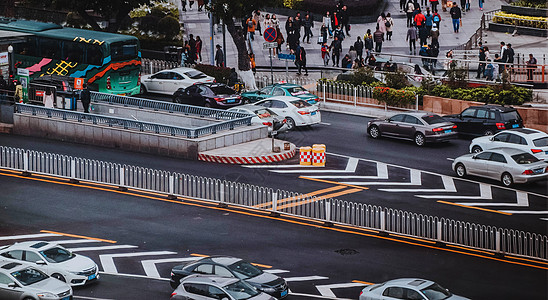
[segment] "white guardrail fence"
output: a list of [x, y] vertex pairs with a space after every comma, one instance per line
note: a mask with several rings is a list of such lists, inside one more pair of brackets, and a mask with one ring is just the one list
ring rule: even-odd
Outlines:
[[131, 188], [161, 193], [171, 198], [179, 196], [244, 207], [285, 215], [297, 216], [325, 222], [326, 225], [341, 224], [376, 230], [384, 234], [397, 234], [429, 240], [444, 244], [451, 244], [489, 251], [499, 254], [510, 254], [544, 260], [548, 260], [548, 239], [545, 235], [466, 222], [439, 217], [420, 214], [394, 209], [334, 199], [322, 199], [282, 190], [223, 180], [134, 166], [57, 154], [0, 146], [0, 167], [29, 174], [33, 173], [56, 176], [78, 181], [86, 181], [113, 185], [123, 188]]

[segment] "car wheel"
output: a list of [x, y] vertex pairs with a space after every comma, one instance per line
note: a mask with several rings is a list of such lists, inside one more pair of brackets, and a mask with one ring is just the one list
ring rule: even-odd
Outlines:
[[55, 273], [50, 276], [54, 278], [55, 278], [63, 282], [66, 282], [66, 280], [63, 275], [56, 273]]
[[145, 94], [147, 93], [147, 89], [146, 88], [142, 83], [140, 89], [140, 94]]
[[288, 127], [288, 130], [292, 130], [296, 127], [295, 122], [292, 118], [288, 117], [286, 117], [286, 123]]
[[507, 187], [511, 186], [513, 184], [513, 180], [512, 176], [508, 173], [503, 173], [501, 179], [502, 184]]
[[484, 136], [489, 136], [494, 134], [494, 132], [492, 130], [488, 129], [484, 132]]
[[378, 127], [379, 126], [373, 125], [369, 128], [369, 136], [374, 139], [378, 139], [381, 135], [380, 131]]
[[245, 104], [250, 104], [250, 100], [247, 98], [242, 98], [242, 102], [245, 106]]
[[466, 170], [465, 166], [461, 163], [460, 163], [456, 165], [455, 170], [456, 173], [458, 177], [462, 177], [461, 178], [466, 176]]
[[483, 149], [479, 146], [476, 145], [472, 147], [472, 153], [478, 153], [483, 151]]
[[415, 144], [418, 146], [424, 146], [425, 142], [425, 136], [421, 133], [416, 133], [414, 139]]

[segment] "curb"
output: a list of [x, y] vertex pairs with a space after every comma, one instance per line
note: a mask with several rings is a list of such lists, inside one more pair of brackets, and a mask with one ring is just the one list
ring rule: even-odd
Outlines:
[[255, 156], [240, 156], [242, 157], [234, 156], [213, 155], [198, 153], [198, 160], [201, 161], [220, 163], [231, 164], [259, 164], [279, 162], [285, 160], [292, 158], [296, 152], [296, 148], [288, 152], [269, 155]]

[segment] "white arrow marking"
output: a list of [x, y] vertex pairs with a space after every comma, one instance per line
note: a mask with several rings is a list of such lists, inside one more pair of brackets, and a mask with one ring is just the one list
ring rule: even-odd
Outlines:
[[408, 185], [422, 185], [421, 175], [421, 171], [413, 169], [410, 169], [410, 182], [342, 182], [343, 184], [356, 185]]
[[145, 260], [141, 261], [141, 263], [145, 272], [148, 277], [159, 278], [161, 278], [157, 269], [156, 266], [157, 263], [181, 262], [195, 261], [199, 259], [198, 257], [189, 257], [185, 258], [172, 258], [168, 259], [150, 260]]
[[109, 246], [105, 246], [91, 247], [69, 248], [66, 248], [69, 250], [73, 252], [92, 251], [102, 251], [106, 250], [123, 249], [136, 248], [139, 246], [129, 245], [113, 245]]
[[292, 277], [284, 278], [287, 282], [304, 281], [316, 280], [329, 279], [328, 277], [316, 276], [306, 276], [304, 277]]
[[444, 187], [444, 189], [380, 189], [378, 190], [389, 192], [457, 192], [456, 188], [454, 184], [453, 177], [445, 176], [446, 175], [441, 175], [442, 180]]
[[46, 237], [58, 236], [60, 235], [48, 233], [42, 233], [40, 234], [36, 234], [20, 235], [6, 236], [2, 236], [1, 235], [0, 240], [11, 240], [26, 239], [30, 239]]
[[503, 211], [503, 212], [515, 214], [548, 214], [548, 211], [518, 211], [520, 210], [511, 211], [505, 210], [507, 211]]
[[377, 163], [377, 175], [375, 176], [355, 176], [351, 175], [347, 176], [331, 176], [327, 175], [313, 176], [308, 176], [311, 178], [315, 178], [320, 179], [324, 178], [343, 179], [388, 179], [388, 171], [387, 164], [378, 162], [380, 163]]
[[525, 207], [529, 206], [528, 195], [526, 192], [522, 192], [516, 191], [516, 198], [517, 202], [515, 203], [484, 203], [486, 202], [478, 203], [456, 203], [458, 204], [472, 206], [504, 206], [521, 207]]
[[99, 240], [83, 239], [77, 239], [73, 240], [60, 240], [52, 241], [58, 244], [73, 244], [82, 243], [86, 243], [103, 242]]
[[291, 271], [286, 270], [276, 269], [264, 269], [266, 270], [262, 270], [266, 273], [277, 274], [282, 273], [286, 273]]
[[322, 296], [331, 297], [336, 298], [336, 296], [331, 289], [338, 288], [342, 288], [357, 287], [366, 286], [366, 284], [360, 283], [345, 283], [341, 284], [337, 284], [321, 285], [316, 286], [316, 287]]
[[[476, 199], [480, 199], [491, 200], [492, 198], [492, 193], [491, 186], [483, 183], [480, 183], [480, 196], [468, 196], [446, 195], [416, 195], [416, 197], [426, 198], [430, 199], [434, 198], [435, 199], [460, 199], [464, 200], [469, 199], [471, 200]], [[463, 204], [470, 205], [470, 203], [460, 203], [458, 204]]]
[[74, 300], [75, 299], [79, 299], [96, 300], [113, 300], [115, 299], [103, 298], [97, 298], [93, 297], [79, 296], [73, 295]]
[[118, 273], [116, 267], [114, 263], [113, 258], [126, 257], [144, 256], [161, 255], [165, 255], [176, 254], [176, 252], [164, 251], [158, 251], [154, 252], [146, 252], [126, 253], [110, 254], [100, 255], [99, 258], [103, 267], [103, 271], [106, 273], [111, 273], [115, 274]]

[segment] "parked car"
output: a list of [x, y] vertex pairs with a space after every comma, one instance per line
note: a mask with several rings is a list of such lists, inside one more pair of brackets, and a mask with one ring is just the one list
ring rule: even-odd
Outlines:
[[548, 166], [547, 162], [542, 161], [531, 154], [518, 149], [508, 148], [495, 148], [478, 153], [465, 154], [455, 159], [452, 165], [453, 169], [459, 177], [464, 177], [467, 175], [471, 175], [500, 180], [504, 186], [510, 186], [514, 183], [524, 183], [548, 179]]
[[469, 147], [471, 153], [478, 153], [485, 150], [502, 147], [506, 147], [518, 149], [532, 154], [540, 160], [548, 161], [548, 134], [542, 131], [528, 128], [518, 128], [516, 129], [506, 130], [498, 133], [493, 136], [484, 136], [473, 139]]
[[223, 256], [207, 257], [185, 265], [176, 266], [172, 269], [170, 283], [173, 288], [179, 286], [182, 279], [190, 275], [196, 274], [213, 275], [241, 279], [250, 284], [257, 289], [279, 299], [285, 298], [288, 293], [288, 286], [284, 279], [274, 274], [267, 273], [247, 262], [238, 258]]
[[7, 300], [72, 300], [72, 288], [67, 284], [49, 276], [44, 273], [30, 264], [13, 262], [0, 264], [0, 299]]
[[279, 84], [270, 85], [258, 90], [251, 91], [245, 92], [241, 94], [245, 101], [249, 103], [253, 103], [261, 100], [275, 96], [293, 96], [308, 102], [311, 104], [315, 104], [319, 101], [319, 97], [311, 93], [301, 86], [296, 84], [286, 83], [277, 83]]
[[285, 117], [290, 131], [296, 127], [317, 124], [321, 122], [321, 115], [318, 107], [298, 98], [291, 96], [275, 96], [255, 103], [255, 105], [268, 108], [280, 116]]
[[182, 280], [180, 285], [176, 287], [171, 296], [171, 300], [187, 300], [191, 299], [210, 300], [215, 300], [219, 299], [228, 300], [242, 300], [246, 299], [253, 300], [274, 300], [275, 298], [259, 291], [241, 279], [216, 276], [193, 275], [187, 277]]
[[442, 142], [457, 138], [456, 125], [435, 114], [426, 112], [410, 112], [397, 114], [387, 119], [377, 119], [369, 121], [367, 127], [367, 131], [370, 137], [376, 139], [382, 136], [404, 139], [413, 140], [417, 146], [422, 146], [429, 142]]
[[197, 83], [201, 83], [214, 82], [214, 78], [205, 74], [200, 71], [190, 68], [181, 67], [168, 70], [163, 70], [151, 75], [143, 75], [141, 78], [141, 93], [149, 92], [163, 94], [172, 95], [180, 88], [185, 88]]
[[177, 103], [193, 105], [197, 106], [219, 108], [224, 109], [243, 104], [241, 97], [231, 88], [225, 84], [219, 83], [201, 83], [192, 85], [186, 88], [179, 88], [173, 95], [173, 102]]
[[456, 124], [459, 134], [476, 136], [487, 135], [492, 135], [502, 130], [523, 127], [523, 121], [519, 113], [515, 108], [511, 107], [489, 104], [491, 105], [474, 106], [468, 107], [459, 114], [449, 115], [444, 116], [445, 119]]
[[18, 243], [0, 248], [0, 261], [23, 262], [29, 263], [52, 277], [56, 278], [73, 286], [81, 286], [96, 281], [99, 277], [98, 268], [94, 261], [85, 256], [75, 254], [61, 246], [55, 243], [40, 241], [31, 241]]
[[432, 281], [418, 278], [401, 278], [387, 281], [383, 283], [370, 285], [364, 288], [360, 293], [359, 300], [411, 299], [422, 300], [430, 299], [431, 300], [439, 300], [443, 299], [448, 300], [467, 300], [468, 298], [452, 294], [449, 290]]
[[280, 133], [288, 131], [288, 127], [286, 123], [286, 119], [280, 117], [275, 113], [271, 110], [267, 108], [255, 105], [248, 104], [235, 107], [228, 109], [228, 111], [231, 111], [253, 115], [253, 117], [251, 120], [252, 124], [260, 124], [268, 126], [269, 130], [269, 134], [273, 129]]

